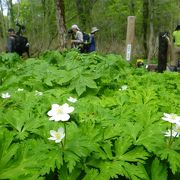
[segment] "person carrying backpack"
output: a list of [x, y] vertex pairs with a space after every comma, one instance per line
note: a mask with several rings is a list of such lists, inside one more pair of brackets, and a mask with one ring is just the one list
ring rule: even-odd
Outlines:
[[74, 39], [71, 40], [71, 46], [72, 48], [76, 48], [80, 50], [81, 52], [81, 48], [83, 43], [83, 34], [80, 30], [78, 26], [74, 24], [73, 26], [72, 24], [71, 30], [72, 28], [72, 32], [74, 36]]
[[9, 28], [11, 29], [8, 29], [8, 36], [7, 43], [6, 52], [11, 53], [15, 52], [15, 32], [13, 28]]
[[89, 52], [90, 52], [96, 51], [96, 39], [95, 41], [96, 32], [97, 32], [100, 30], [96, 27], [92, 27], [91, 32], [90, 39]]
[[28, 39], [22, 35], [22, 32], [25, 31], [25, 27], [18, 24], [16, 25], [19, 26], [19, 30], [16, 34], [13, 28], [8, 29], [8, 34], [7, 45], [6, 52], [11, 53], [15, 52], [21, 56], [26, 57], [30, 57], [29, 54], [29, 46]]
[[21, 25], [18, 23], [16, 23], [16, 26], [20, 27], [19, 28], [18, 32], [16, 33], [15, 40], [15, 52], [21, 56], [26, 57], [30, 57], [29, 52], [29, 43], [27, 38], [23, 36], [23, 34], [25, 31], [25, 26]]

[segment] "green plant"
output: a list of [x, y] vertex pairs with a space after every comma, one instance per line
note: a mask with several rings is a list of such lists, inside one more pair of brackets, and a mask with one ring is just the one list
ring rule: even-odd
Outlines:
[[[8, 94], [8, 96], [1, 96], [0, 107], [0, 179], [10, 179], [14, 180], [23, 179], [69, 179], [73, 180], [80, 179], [101, 179], [105, 180], [121, 178], [134, 180], [139, 179], [144, 179], [148, 180], [153, 179], [178, 179], [180, 167], [180, 141], [179, 137], [166, 137], [165, 134], [170, 127], [170, 123], [162, 120], [163, 113], [169, 113], [180, 114], [180, 92], [179, 78], [177, 73], [166, 73], [160, 74], [148, 72], [144, 70], [133, 69], [128, 63], [119, 56], [111, 55], [102, 56], [97, 54], [82, 55], [77, 52], [70, 51], [65, 53], [53, 52], [47, 52], [38, 59], [29, 59], [23, 62], [20, 59], [9, 68], [5, 65], [1, 65], [1, 80], [0, 93]], [[59, 128], [63, 130], [63, 134], [56, 134]], [[78, 101], [69, 101], [70, 97], [74, 97]], [[65, 119], [58, 119], [62, 112]], [[52, 107], [58, 108], [48, 113]], [[67, 111], [61, 111], [64, 107]], [[1, 57], [5, 56], [1, 53]], [[54, 115], [58, 115], [55, 119]]]

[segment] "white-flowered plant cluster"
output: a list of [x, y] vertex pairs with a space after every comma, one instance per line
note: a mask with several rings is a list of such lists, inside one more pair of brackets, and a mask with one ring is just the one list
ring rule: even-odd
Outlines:
[[18, 88], [17, 91], [22, 92], [20, 91], [24, 91], [24, 89], [20, 88]]
[[57, 143], [60, 143], [65, 136], [64, 129], [65, 128], [60, 127], [57, 132], [53, 130], [50, 130], [50, 133], [51, 137], [47, 139], [51, 140], [53, 140]]
[[[67, 121], [70, 119], [70, 115], [68, 115], [74, 111], [74, 107], [70, 106], [66, 103], [62, 105], [54, 104], [53, 105], [52, 103], [51, 110], [47, 112], [49, 113], [47, 113], [50, 118], [48, 119], [51, 121], [64, 121], [62, 122]], [[64, 128], [61, 127], [57, 130], [59, 131], [50, 130], [50, 133], [51, 137], [47, 139], [51, 140], [53, 140], [57, 143], [60, 143], [65, 136]], [[68, 101], [69, 101], [73, 103], [74, 103], [78, 100], [77, 99], [70, 97], [69, 96]]]
[[122, 91], [123, 91], [127, 90], [128, 86], [126, 85], [122, 85], [119, 90]]
[[35, 93], [36, 96], [42, 96], [44, 94], [41, 92], [36, 90]]
[[77, 100], [76, 98], [70, 97], [67, 99], [69, 102], [75, 103]]
[[74, 107], [71, 107], [66, 103], [62, 105], [61, 106], [57, 104], [52, 104], [51, 110], [48, 112], [48, 116], [50, 116], [49, 120], [60, 121], [68, 121], [70, 118], [69, 112], [70, 113], [74, 111]]
[[[1, 96], [3, 99], [7, 99], [11, 97], [10, 93], [8, 92], [4, 92], [6, 93], [2, 93]], [[35, 93], [36, 96], [42, 96], [43, 94], [44, 93], [36, 90]], [[18, 88], [17, 91], [20, 92], [24, 91], [24, 89], [22, 88]]]
[[4, 100], [5, 99], [12, 97], [11, 96], [7, 91], [6, 93], [2, 93], [1, 96]]
[[163, 120], [169, 122], [173, 125], [172, 128], [173, 129], [169, 129], [166, 133], [165, 131], [165, 136], [170, 137], [179, 137], [180, 135], [180, 116], [177, 115], [172, 113], [170, 114], [164, 113], [164, 117], [162, 117]]

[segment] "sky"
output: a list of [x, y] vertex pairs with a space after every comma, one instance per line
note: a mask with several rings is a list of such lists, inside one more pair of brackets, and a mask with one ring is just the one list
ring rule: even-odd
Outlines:
[[[3, 11], [3, 15], [5, 15], [6, 17], [7, 13], [7, 7], [4, 6], [3, 8], [4, 10]], [[18, 2], [18, 0], [12, 0], [13, 5], [14, 4]]]

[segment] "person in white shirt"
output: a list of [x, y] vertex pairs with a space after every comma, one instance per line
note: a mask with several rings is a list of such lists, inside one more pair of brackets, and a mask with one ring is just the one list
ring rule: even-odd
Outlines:
[[80, 30], [78, 26], [74, 24], [74, 26], [73, 24], [71, 28], [74, 35], [74, 39], [71, 40], [71, 43], [73, 48], [78, 48], [79, 50], [83, 43], [83, 34]]

